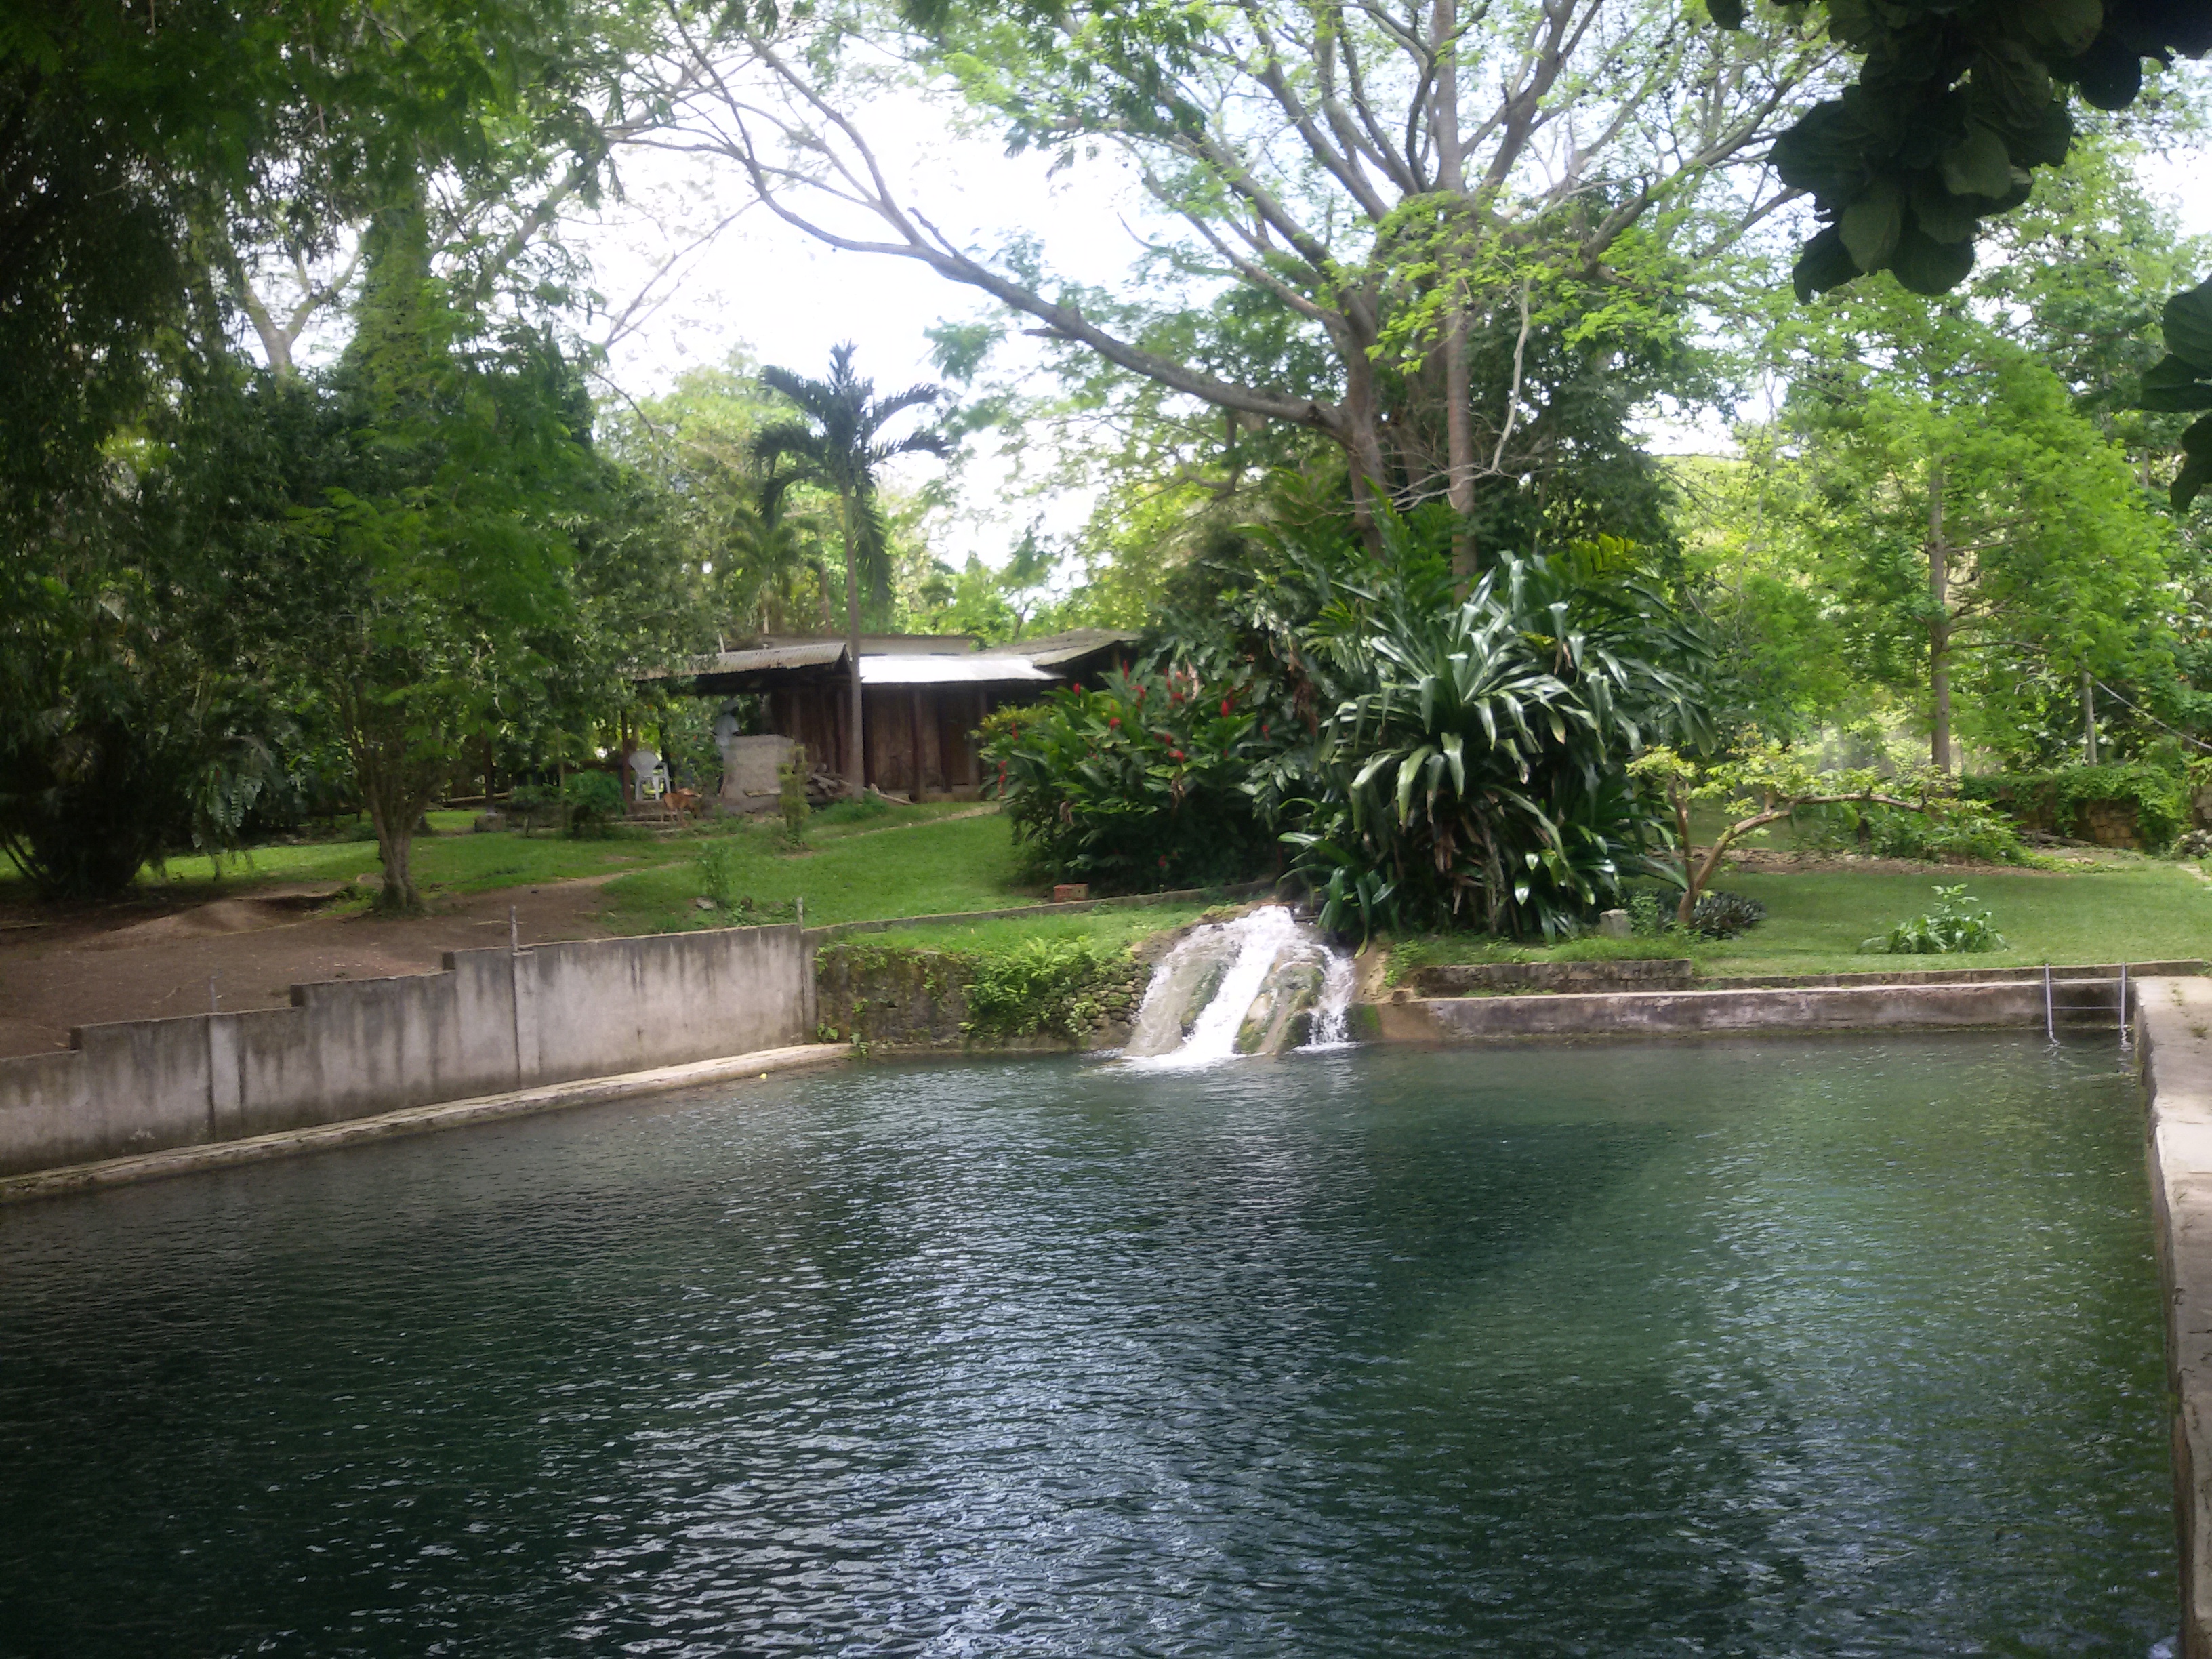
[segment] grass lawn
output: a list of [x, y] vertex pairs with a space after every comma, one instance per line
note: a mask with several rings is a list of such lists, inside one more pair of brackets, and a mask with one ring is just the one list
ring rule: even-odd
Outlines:
[[848, 943], [994, 953], [1036, 939], [1085, 939], [1106, 945], [1133, 944], [1150, 934], [1188, 924], [1211, 907], [1205, 902], [1178, 902], [1068, 914], [1049, 914], [1033, 918], [1006, 918], [965, 925], [890, 929], [848, 936]]
[[[785, 852], [769, 830], [752, 828], [725, 840], [733, 851], [733, 877], [738, 890], [775, 915], [803, 896], [808, 924], [1003, 908], [1036, 900], [1037, 890], [1019, 878], [1009, 820], [995, 813], [870, 834], [856, 830], [837, 835], [830, 826], [810, 833], [807, 852]], [[727, 915], [696, 908], [694, 902], [704, 890], [694, 858], [703, 842], [692, 842], [672, 860], [611, 882], [605, 890], [613, 924], [621, 932], [647, 933], [732, 925]]]
[[[551, 831], [471, 834], [471, 811], [434, 811], [429, 816], [434, 835], [416, 840], [411, 858], [416, 880], [428, 896], [470, 893], [674, 866], [689, 872], [701, 848], [726, 842], [750, 848], [772, 843], [775, 831], [758, 824], [722, 821], [706, 823], [694, 834], [665, 839], [628, 829], [605, 838], [569, 838]], [[219, 879], [213, 861], [198, 854], [172, 858], [162, 871], [148, 867], [140, 882], [148, 891], [181, 900], [250, 892], [268, 885], [350, 882], [379, 871], [376, 845], [363, 827], [361, 838], [260, 846], [223, 861]], [[971, 804], [954, 802], [894, 806], [858, 813], [845, 805], [827, 809], [809, 826], [808, 845], [826, 849], [878, 830], [924, 825], [973, 808]], [[27, 897], [29, 885], [10, 873], [0, 882], [0, 897]], [[995, 816], [971, 822], [993, 823], [1004, 841], [1005, 821]], [[1017, 896], [994, 900], [982, 908], [1020, 902]], [[868, 915], [909, 914], [878, 909]]]
[[[1848, 872], [1724, 876], [1715, 884], [1758, 898], [1768, 906], [1768, 918], [1739, 939], [1681, 947], [1668, 940], [1581, 941], [1551, 951], [1502, 946], [1477, 936], [1431, 936], [1407, 940], [1393, 954], [1397, 972], [1421, 963], [1462, 961], [1556, 959], [1609, 956], [1690, 956], [1704, 975], [1872, 972], [1889, 965], [1926, 969], [1954, 963], [1975, 968], [2212, 957], [2212, 886], [2175, 864], [2144, 860], [2081, 873], [1978, 872], [1972, 874]], [[1964, 957], [1895, 957], [1857, 953], [1858, 942], [1933, 908], [1935, 885], [1962, 883], [1991, 915], [2008, 949]]]

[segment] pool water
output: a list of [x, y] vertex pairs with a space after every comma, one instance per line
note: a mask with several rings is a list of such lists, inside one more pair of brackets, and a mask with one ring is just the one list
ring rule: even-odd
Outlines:
[[0, 1652], [13, 1654], [1696, 1655], [2147, 1654], [2177, 1626], [2157, 1297], [2135, 1089], [2110, 1048], [1986, 1036], [1470, 1051], [1356, 1050], [1164, 1073], [1077, 1060], [853, 1068], [422, 1139], [0, 1212]]

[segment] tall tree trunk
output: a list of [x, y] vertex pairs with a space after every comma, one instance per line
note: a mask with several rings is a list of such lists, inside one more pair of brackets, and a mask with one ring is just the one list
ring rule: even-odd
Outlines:
[[375, 795], [371, 795], [370, 808], [383, 873], [383, 884], [377, 904], [380, 909], [409, 915], [419, 908], [419, 897], [411, 878], [411, 842], [419, 813], [410, 815], [403, 805], [395, 810]]
[[2093, 767], [2100, 765], [2098, 738], [2095, 723], [2094, 684], [2091, 671], [2086, 665], [2081, 672], [2081, 696], [2084, 731], [2084, 747], [2085, 764]]
[[1457, 104], [1455, 0], [1434, 0], [1431, 46], [1436, 60], [1434, 122], [1438, 191], [1451, 203], [1439, 258], [1440, 279], [1444, 289], [1444, 322], [1442, 343], [1445, 410], [1448, 501], [1455, 515], [1452, 561], [1454, 574], [1465, 585], [1475, 574], [1477, 551], [1470, 523], [1474, 504], [1474, 475], [1466, 301], [1462, 289], [1459, 207], [1466, 196]]
[[1929, 632], [1931, 708], [1931, 762], [1935, 770], [1947, 775], [1953, 770], [1950, 668], [1951, 622], [1948, 608], [1948, 569], [1944, 525], [1945, 480], [1942, 463], [1939, 460], [1932, 471], [1927, 546], [1929, 596], [1930, 603]]
[[849, 717], [844, 770], [848, 793], [857, 798], [865, 792], [865, 762], [862, 684], [860, 675], [860, 646], [854, 503], [851, 490], [843, 491], [841, 496], [844, 536], [849, 679]]

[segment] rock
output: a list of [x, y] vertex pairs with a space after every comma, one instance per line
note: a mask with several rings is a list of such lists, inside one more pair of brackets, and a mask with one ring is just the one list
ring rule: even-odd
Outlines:
[[695, 908], [703, 911], [711, 910], [715, 908], [714, 901], [704, 896], [700, 896], [694, 899]]
[[505, 814], [495, 810], [478, 814], [471, 823], [471, 830], [475, 833], [495, 833], [505, 830], [508, 826]]
[[1632, 930], [1630, 915], [1626, 910], [1616, 908], [1602, 912], [1599, 917], [1597, 931], [1603, 937], [1624, 939], [1630, 937]]

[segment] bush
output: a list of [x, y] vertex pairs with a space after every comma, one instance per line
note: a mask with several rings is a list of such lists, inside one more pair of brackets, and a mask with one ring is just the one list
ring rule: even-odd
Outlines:
[[1433, 584], [1399, 579], [1388, 562], [1372, 586], [1341, 582], [1337, 603], [1311, 645], [1336, 653], [1346, 692], [1324, 721], [1304, 787], [1306, 828], [1289, 835], [1328, 928], [1479, 926], [1492, 933], [1559, 938], [1613, 900], [1661, 835], [1652, 806], [1631, 787], [1626, 767], [1633, 750], [1703, 724], [1689, 667], [1701, 659], [1702, 640], [1656, 586], [1638, 578], [1593, 580], [1587, 558], [1502, 557], [1456, 605]]
[[[830, 825], [842, 825], [866, 822], [886, 816], [891, 810], [891, 804], [878, 795], [865, 793], [858, 797], [837, 800], [812, 813], [813, 821]], [[800, 798], [804, 799], [804, 784], [802, 779]], [[783, 797], [780, 790], [779, 805], [782, 805]]]
[[806, 795], [809, 770], [808, 753], [804, 746], [794, 744], [786, 762], [778, 767], [779, 790], [778, 803], [785, 842], [794, 848], [804, 845], [805, 832], [811, 810]]
[[977, 1036], [1006, 1037], [1050, 1033], [1077, 1039], [1094, 1024], [1103, 1006], [1102, 992], [1128, 979], [1133, 964], [1126, 947], [1103, 945], [1085, 939], [1030, 939], [1006, 951], [981, 957], [968, 989], [969, 1030]]
[[1243, 784], [1267, 738], [1261, 720], [1249, 710], [1249, 681], [1202, 679], [1196, 670], [1178, 667], [1165, 673], [1114, 674], [1099, 690], [1058, 690], [1040, 703], [999, 711], [983, 722], [981, 753], [993, 773], [986, 789], [1003, 802], [1015, 834], [1043, 872], [1057, 878], [1085, 881], [1103, 892], [1153, 890], [1246, 878], [1271, 862], [1272, 842]]
[[1723, 939], [1737, 937], [1763, 920], [1768, 912], [1762, 902], [1749, 896], [1712, 889], [1701, 895], [1692, 911], [1690, 930], [1708, 939]]
[[1934, 910], [1920, 917], [1899, 922], [1887, 934], [1862, 942], [1862, 952], [1917, 955], [1980, 952], [2006, 949], [2005, 939], [1994, 929], [1990, 911], [1972, 909], [1976, 902], [1962, 885], [1934, 888], [1939, 902]]
[[562, 790], [562, 801], [566, 811], [568, 834], [574, 836], [605, 833], [613, 822], [623, 815], [623, 801], [620, 782], [611, 773], [598, 770], [586, 770], [569, 775]]
[[2141, 761], [2112, 765], [2064, 768], [2046, 772], [1962, 776], [1960, 781], [1960, 794], [1993, 805], [2027, 826], [2078, 837], [2085, 828], [2083, 811], [2092, 803], [2117, 802], [2133, 806], [2139, 838], [2148, 850], [2162, 850], [2191, 825], [2188, 782], [2180, 774]]
[[528, 835], [536, 820], [556, 821], [560, 814], [561, 797], [559, 791], [547, 786], [533, 784], [518, 784], [510, 790], [507, 804], [510, 816], [520, 817], [523, 834]]
[[1805, 809], [1796, 820], [1800, 847], [1832, 850], [1859, 850], [1877, 857], [1935, 862], [1958, 861], [2018, 864], [2029, 858], [2013, 823], [1983, 800], [1932, 801], [1927, 812], [1911, 812], [1876, 804], [1851, 803]]
[[743, 901], [737, 881], [737, 848], [726, 842], [702, 848], [695, 857], [703, 895], [719, 909], [727, 911], [736, 910]]

